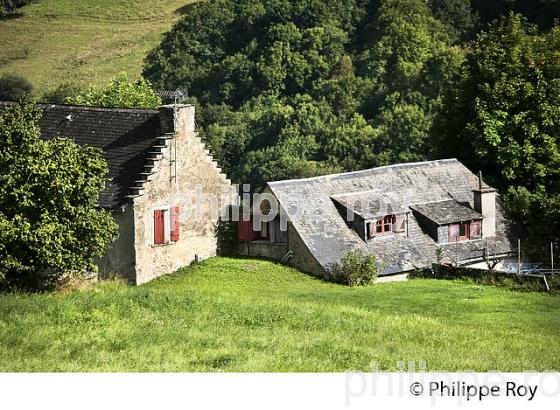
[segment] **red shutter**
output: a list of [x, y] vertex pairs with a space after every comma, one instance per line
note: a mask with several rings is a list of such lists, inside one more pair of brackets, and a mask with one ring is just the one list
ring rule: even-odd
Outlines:
[[174, 207], [172, 208], [171, 209], [171, 233], [170, 235], [171, 241], [176, 242], [179, 240], [180, 224], [180, 220], [179, 216], [180, 212], [180, 208], [178, 207]]
[[158, 245], [159, 244], [165, 244], [164, 218], [164, 210], [154, 210], [154, 244]]
[[247, 221], [239, 220], [238, 223], [238, 240], [241, 241], [251, 241], [252, 239], [252, 225], [251, 227], [252, 222], [251, 221]]
[[481, 222], [483, 221], [477, 220], [476, 221], [472, 221], [471, 224], [470, 234], [471, 238], [480, 238], [481, 236]]
[[449, 242], [457, 242], [459, 239], [459, 224], [453, 224], [449, 225]]

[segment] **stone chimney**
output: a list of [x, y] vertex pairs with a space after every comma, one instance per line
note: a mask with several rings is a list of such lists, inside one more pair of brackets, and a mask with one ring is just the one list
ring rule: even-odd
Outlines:
[[178, 105], [166, 105], [159, 107], [159, 113], [161, 132], [162, 134], [173, 133], [178, 133], [195, 132], [195, 109], [194, 105], [176, 104]]
[[482, 214], [483, 215], [482, 228], [482, 237], [490, 237], [495, 236], [496, 232], [496, 190], [493, 188], [483, 183], [481, 171], [479, 174], [478, 189], [473, 190], [474, 194], [474, 210]]

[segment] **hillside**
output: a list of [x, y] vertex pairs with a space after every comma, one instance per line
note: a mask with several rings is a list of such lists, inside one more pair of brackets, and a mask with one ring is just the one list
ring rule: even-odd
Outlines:
[[462, 282], [418, 280], [359, 288], [350, 288], [322, 282], [287, 267], [259, 260], [214, 258], [143, 286], [133, 287], [113, 282], [100, 283], [93, 290], [62, 294], [0, 295], [0, 371], [343, 371], [349, 369], [369, 370], [373, 361], [378, 361], [381, 369], [396, 370], [398, 361], [425, 361], [428, 370], [560, 370], [560, 307], [557, 296], [532, 293], [519, 293]]
[[139, 77], [143, 60], [147, 52], [159, 43], [161, 36], [180, 16], [180, 9], [191, 0], [38, 0], [30, 5], [20, 9], [21, 17], [0, 20], [0, 72], [21, 74], [33, 82], [37, 97], [64, 82], [73, 82], [83, 85], [104, 82], [123, 70], [134, 78]]

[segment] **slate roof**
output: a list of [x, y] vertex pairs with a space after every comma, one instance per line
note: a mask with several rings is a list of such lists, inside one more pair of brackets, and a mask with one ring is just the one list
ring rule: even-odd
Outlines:
[[340, 195], [335, 195], [330, 198], [367, 220], [390, 214], [394, 214], [403, 213], [409, 211], [408, 207], [404, 204], [398, 194], [393, 192], [389, 193], [381, 193], [374, 191], [359, 192]]
[[453, 223], [466, 222], [483, 218], [482, 214], [465, 205], [461, 204], [454, 200], [449, 200], [445, 201], [441, 201], [424, 204], [419, 204], [409, 207], [413, 210], [418, 212], [439, 225], [444, 225]]
[[[141, 109], [98, 108], [79, 106], [44, 104], [38, 104], [44, 112], [39, 122], [41, 138], [50, 139], [56, 136], [69, 138], [81, 145], [87, 145], [102, 149], [106, 160], [108, 164], [110, 181], [100, 195], [99, 206], [108, 209], [120, 209], [127, 201], [126, 196], [130, 194], [135, 181], [140, 179], [140, 173], [144, 171], [147, 156], [161, 134], [159, 114], [157, 110]], [[7, 105], [11, 103], [0, 103], [0, 105]]]
[[[437, 244], [421, 226], [411, 212], [411, 207], [441, 201], [453, 201], [473, 206], [473, 190], [478, 189], [478, 178], [456, 159], [393, 165], [354, 172], [295, 180], [270, 182], [268, 186], [290, 218], [293, 226], [319, 264], [326, 269], [350, 250], [359, 250], [376, 255], [380, 263], [381, 275], [392, 274], [429, 266], [434, 262]], [[377, 238], [366, 243], [346, 222], [337, 209], [332, 198], [347, 194], [360, 195], [375, 196], [382, 207], [409, 207], [408, 235], [389, 235]], [[444, 258], [463, 261], [481, 257], [486, 240], [473, 240], [446, 245], [442, 245]], [[487, 240], [492, 251], [497, 254], [510, 252], [513, 248], [510, 238], [510, 227], [504, 217], [499, 200], [496, 212], [496, 236]], [[485, 183], [482, 188], [490, 188]], [[397, 203], [393, 203], [394, 198], [398, 198]]]

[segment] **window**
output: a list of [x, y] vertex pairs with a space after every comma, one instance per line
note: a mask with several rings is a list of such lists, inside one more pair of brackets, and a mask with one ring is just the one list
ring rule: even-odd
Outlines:
[[373, 237], [381, 235], [385, 235], [389, 234], [393, 232], [393, 226], [396, 220], [395, 215], [388, 215], [374, 223], [370, 223], [367, 225], [368, 235], [369, 240]]
[[153, 211], [154, 225], [154, 245], [162, 245], [171, 242], [177, 242], [180, 238], [180, 207], [172, 207], [167, 209], [157, 209]]
[[461, 223], [453, 224], [449, 225], [449, 242], [454, 242], [463, 241], [471, 239], [475, 239], [480, 238], [481, 234], [481, 221], [479, 220], [465, 223]]
[[392, 229], [394, 216], [390, 215], [389, 215], [378, 221], [377, 220], [376, 229], [377, 234], [386, 234], [392, 232]]

